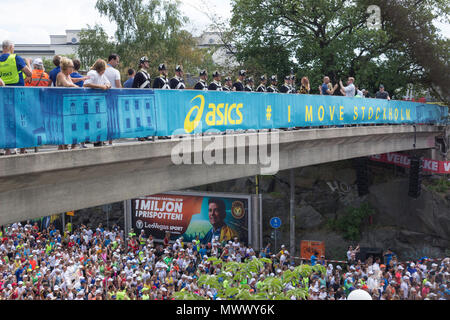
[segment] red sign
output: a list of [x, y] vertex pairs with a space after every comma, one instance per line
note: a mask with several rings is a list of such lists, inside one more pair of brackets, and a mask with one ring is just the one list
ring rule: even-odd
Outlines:
[[304, 259], [310, 259], [316, 250], [319, 254], [317, 258], [320, 258], [321, 256], [325, 256], [325, 243], [322, 241], [318, 241], [302, 240], [300, 245], [301, 253], [301, 258]]
[[[410, 156], [408, 155], [396, 153], [388, 153], [386, 154], [382, 154], [370, 156], [369, 158], [374, 161], [382, 162], [386, 163], [393, 164], [403, 167], [408, 168], [410, 167]], [[441, 174], [450, 174], [450, 161], [441, 161], [429, 159], [423, 159], [423, 170], [426, 171]]]

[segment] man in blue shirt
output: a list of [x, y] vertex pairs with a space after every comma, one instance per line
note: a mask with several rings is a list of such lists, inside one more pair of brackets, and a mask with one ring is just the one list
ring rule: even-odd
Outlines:
[[[30, 77], [32, 76], [31, 66], [28, 60], [25, 61], [24, 59], [17, 55], [15, 55], [15, 63], [16, 67], [15, 70], [9, 70], [12, 69], [13, 65], [9, 66], [7, 61], [10, 56], [14, 54], [14, 43], [8, 40], [4, 40], [2, 44], [2, 53], [0, 56], [0, 76], [7, 87], [8, 86], [25, 86], [24, 79], [24, 75]], [[18, 72], [18, 81], [14, 82], [8, 81], [11, 72], [16, 74], [16, 76]]]
[[[25, 77], [31, 77], [32, 73], [30, 64], [30, 60], [25, 60], [19, 56], [14, 54], [14, 42], [5, 39], [2, 43], [2, 53], [0, 56], [0, 78], [2, 78], [2, 82], [7, 86], [25, 86]], [[12, 153], [11, 149], [5, 149], [5, 155], [11, 155]], [[26, 153], [25, 148], [21, 148], [20, 151], [21, 154]]]
[[317, 263], [317, 259], [318, 253], [316, 250], [313, 255], [312, 254], [310, 259], [311, 263], [311, 266], [313, 266]]
[[320, 91], [321, 95], [333, 95], [335, 90], [336, 90], [338, 86], [337, 84], [332, 88], [330, 89], [328, 86], [328, 85], [330, 82], [330, 78], [327, 76], [325, 76], [323, 80], [324, 82], [320, 88]]
[[124, 88], [132, 88], [135, 74], [135, 70], [130, 68], [129, 70], [128, 68], [128, 80], [125, 81], [123, 85]]
[[56, 67], [49, 72], [49, 78], [52, 80], [53, 86], [56, 86], [56, 78], [59, 72], [61, 71], [60, 66], [61, 56], [55, 55], [53, 59], [53, 62]]

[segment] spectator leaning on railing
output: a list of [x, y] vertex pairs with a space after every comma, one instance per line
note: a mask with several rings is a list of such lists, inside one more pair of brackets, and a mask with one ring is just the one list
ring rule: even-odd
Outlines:
[[[14, 43], [8, 40], [4, 40], [2, 44], [2, 53], [0, 56], [0, 77], [6, 86], [25, 86], [25, 77], [31, 77], [32, 73], [30, 64], [29, 60], [23, 59], [19, 56], [14, 53]], [[5, 149], [5, 155], [9, 155], [12, 153], [10, 149]], [[26, 153], [25, 148], [21, 148], [19, 153]]]
[[[90, 78], [84, 81], [84, 88], [89, 88], [107, 90], [111, 88], [111, 84], [107, 77], [106, 77], [105, 73], [107, 66], [107, 62], [102, 59], [98, 59], [94, 64], [91, 69], [86, 75]], [[94, 143], [95, 148], [103, 145], [103, 142], [98, 141]]]

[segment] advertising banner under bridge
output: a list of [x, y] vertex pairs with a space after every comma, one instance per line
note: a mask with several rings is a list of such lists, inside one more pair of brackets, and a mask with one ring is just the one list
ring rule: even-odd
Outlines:
[[239, 195], [204, 193], [192, 193], [178, 192], [146, 196], [131, 200], [131, 225], [138, 236], [143, 229], [147, 237], [151, 234], [154, 239], [163, 239], [168, 231], [172, 241], [182, 236], [184, 241], [189, 242], [197, 238], [203, 243], [211, 242], [213, 237], [222, 242], [232, 240], [237, 236], [241, 242], [248, 244], [250, 236], [249, 221], [251, 209], [251, 195]]

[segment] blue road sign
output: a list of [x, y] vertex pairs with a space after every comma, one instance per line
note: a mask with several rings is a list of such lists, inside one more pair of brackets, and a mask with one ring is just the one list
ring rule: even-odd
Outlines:
[[270, 223], [271, 227], [276, 229], [280, 227], [281, 225], [281, 219], [277, 217], [273, 217], [272, 219], [271, 217]]

